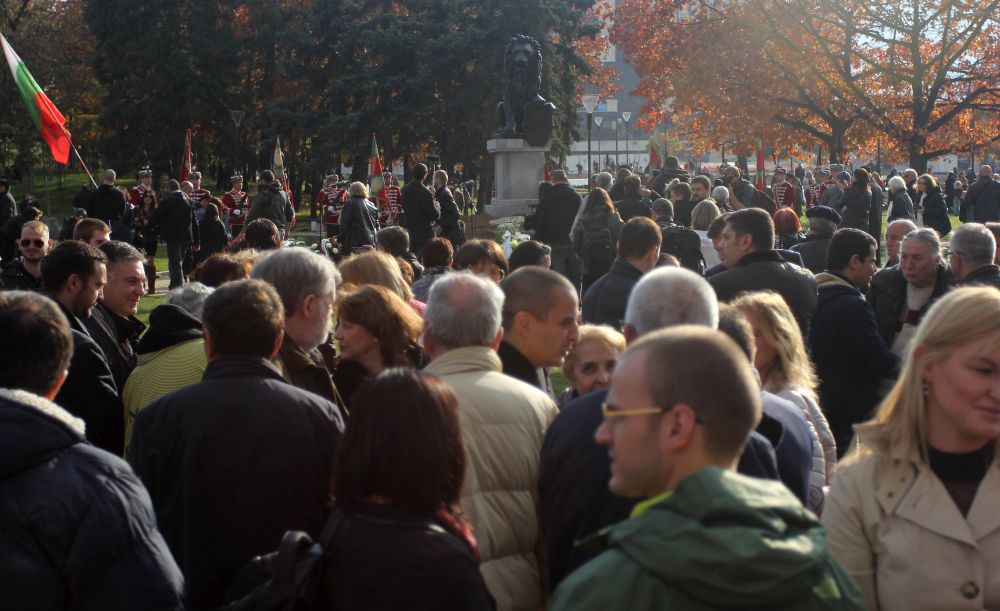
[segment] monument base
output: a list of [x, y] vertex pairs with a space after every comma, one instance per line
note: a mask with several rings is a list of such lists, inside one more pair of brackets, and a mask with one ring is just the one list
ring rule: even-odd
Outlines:
[[538, 185], [544, 178], [545, 153], [549, 151], [551, 142], [547, 142], [544, 146], [533, 147], [522, 138], [496, 138], [487, 142], [487, 149], [494, 160], [495, 194], [490, 203], [485, 206], [485, 210], [491, 217], [520, 216], [531, 214], [538, 203]]

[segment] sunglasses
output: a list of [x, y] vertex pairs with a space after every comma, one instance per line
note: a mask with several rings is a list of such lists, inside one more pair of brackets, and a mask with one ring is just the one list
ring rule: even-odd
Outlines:
[[38, 239], [22, 239], [19, 243], [21, 247], [25, 248], [33, 245], [38, 248], [43, 248], [45, 245], [45, 241]]

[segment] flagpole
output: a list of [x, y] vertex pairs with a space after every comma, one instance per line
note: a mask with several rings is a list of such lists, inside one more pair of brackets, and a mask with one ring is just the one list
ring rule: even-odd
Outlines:
[[62, 129], [64, 134], [67, 138], [76, 157], [86, 173], [95, 189], [99, 187], [97, 184], [89, 169], [82, 158], [72, 140], [70, 133], [63, 126]]

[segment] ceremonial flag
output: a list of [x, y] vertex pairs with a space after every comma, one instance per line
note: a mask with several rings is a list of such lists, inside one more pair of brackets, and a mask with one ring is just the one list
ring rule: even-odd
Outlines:
[[181, 182], [185, 181], [188, 175], [192, 170], [192, 139], [191, 130], [187, 128], [185, 135], [185, 143], [184, 152], [180, 163], [179, 178]]
[[24, 63], [11, 47], [5, 37], [0, 33], [0, 39], [7, 62], [23, 102], [42, 138], [48, 146], [55, 161], [62, 164], [68, 164], [71, 147], [70, 135], [65, 127], [66, 119], [42, 90], [27, 69]]
[[662, 163], [655, 140], [656, 138], [656, 134], [651, 134], [649, 141], [649, 167], [653, 168], [662, 169]]
[[285, 182], [285, 176], [284, 157], [280, 147], [280, 138], [276, 135], [275, 145], [272, 162], [272, 171], [277, 179], [278, 179], [287, 190], [287, 186]]
[[369, 162], [369, 172], [370, 192], [375, 199], [387, 200], [386, 186], [383, 174], [383, 169], [375, 136], [372, 132], [371, 150]]
[[[287, 193], [289, 199], [293, 206], [295, 205], [293, 197], [288, 185], [284, 162], [284, 156], [281, 150], [280, 143], [280, 137], [276, 134], [275, 146], [272, 161], [272, 172], [281, 185], [283, 190]], [[294, 226], [297, 220], [294, 216], [290, 226]]]

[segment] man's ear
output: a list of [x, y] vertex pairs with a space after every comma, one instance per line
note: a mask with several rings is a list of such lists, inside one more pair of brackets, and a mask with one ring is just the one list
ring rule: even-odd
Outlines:
[[533, 328], [535, 320], [533, 316], [528, 312], [523, 310], [516, 313], [514, 319], [512, 329], [521, 335], [526, 335], [530, 333]]
[[312, 318], [318, 306], [319, 301], [316, 295], [309, 294], [303, 299], [299, 306], [298, 311], [307, 320]]
[[68, 370], [63, 370], [57, 377], [52, 387], [43, 397], [51, 401], [57, 396], [61, 388], [68, 376]]
[[64, 285], [64, 289], [72, 293], [78, 293], [82, 285], [81, 277], [77, 274], [70, 274], [67, 278]]
[[504, 331], [502, 327], [498, 329], [498, 330], [490, 347], [495, 351], [497, 350], [504, 337]]
[[626, 345], [629, 345], [638, 339], [639, 335], [635, 328], [631, 325], [626, 322], [623, 326], [623, 334], [626, 340]]

